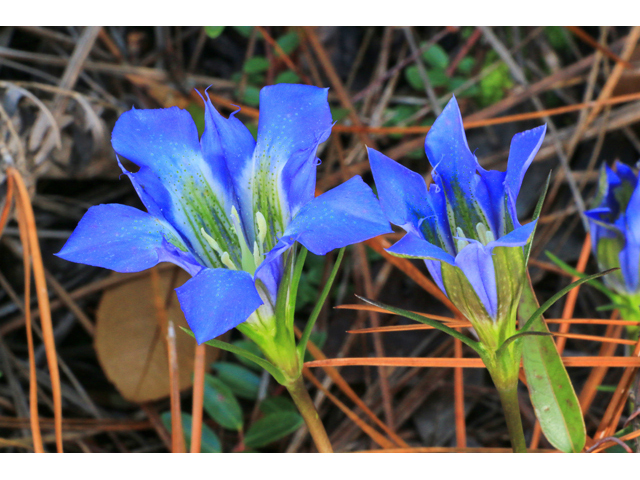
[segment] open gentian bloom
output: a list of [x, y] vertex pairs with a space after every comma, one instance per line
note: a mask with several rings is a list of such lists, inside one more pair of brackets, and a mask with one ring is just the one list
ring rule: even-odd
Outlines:
[[605, 284], [616, 293], [633, 301], [637, 311], [640, 300], [640, 188], [637, 176], [630, 167], [620, 162], [616, 162], [614, 170], [604, 164], [601, 170], [598, 193], [594, 203], [597, 207], [585, 212], [589, 220], [593, 252], [601, 269], [620, 268], [604, 277]]
[[154, 110], [133, 110], [123, 113], [113, 129], [112, 144], [116, 153], [140, 167], [135, 173], [120, 167], [130, 179], [148, 212], [117, 204], [93, 206], [84, 216], [58, 256], [70, 261], [107, 268], [121, 272], [137, 272], [166, 261], [180, 266], [193, 276], [177, 292], [181, 307], [198, 343], [205, 342], [237, 326], [260, 345], [276, 364], [283, 345], [274, 339], [283, 335], [295, 345], [292, 325], [287, 325], [285, 334], [274, 317], [278, 295], [288, 295], [288, 282], [295, 263], [294, 243], [298, 242], [317, 255], [391, 231], [370, 188], [358, 176], [314, 199], [318, 145], [328, 138], [332, 125], [326, 89], [303, 85], [282, 84], [263, 88], [260, 95], [260, 113], [257, 142], [249, 131], [233, 114], [228, 119], [218, 113], [208, 98], [205, 102], [205, 129], [201, 139], [189, 113], [176, 107]]
[[403, 228], [408, 234], [387, 250], [393, 255], [423, 259], [435, 282], [454, 304], [471, 322], [483, 343], [495, 348], [516, 331], [515, 317], [524, 282], [525, 270], [523, 247], [530, 239], [536, 222], [521, 226], [517, 218], [515, 204], [526, 171], [542, 143], [546, 128], [542, 126], [516, 135], [512, 141], [506, 172], [488, 171], [482, 168], [468, 146], [457, 102], [454, 97], [435, 121], [426, 138], [425, 147], [432, 170], [433, 182], [428, 188], [423, 177], [374, 150], [369, 149], [369, 158], [382, 208], [390, 222]]

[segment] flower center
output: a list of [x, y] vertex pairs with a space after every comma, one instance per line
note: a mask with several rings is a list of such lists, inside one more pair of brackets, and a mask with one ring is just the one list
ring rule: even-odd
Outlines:
[[[480, 241], [483, 245], [487, 245], [495, 240], [495, 237], [492, 231], [486, 227], [487, 226], [480, 222], [476, 224], [476, 238], [473, 239]], [[460, 227], [456, 227], [457, 236], [455, 237], [456, 241], [457, 252], [460, 252], [463, 248], [469, 244], [468, 239], [473, 237], [468, 237]]]
[[231, 257], [228, 251], [223, 251], [215, 239], [208, 234], [202, 227], [201, 233], [209, 244], [218, 254], [222, 263], [228, 268], [232, 270], [243, 270], [253, 275], [258, 267], [262, 262], [264, 255], [264, 243], [267, 233], [267, 225], [264, 217], [261, 212], [257, 212], [255, 218], [255, 222], [257, 233], [257, 238], [253, 243], [253, 248], [250, 249], [242, 227], [240, 217], [234, 205], [231, 212], [232, 228], [237, 238], [240, 249], [240, 265], [238, 266]]

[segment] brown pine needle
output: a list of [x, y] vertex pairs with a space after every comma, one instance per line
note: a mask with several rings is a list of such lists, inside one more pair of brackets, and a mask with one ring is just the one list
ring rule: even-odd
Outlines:
[[204, 381], [205, 377], [205, 357], [206, 353], [205, 348], [205, 344], [196, 345], [195, 351], [194, 366], [193, 397], [192, 412], [192, 429], [190, 451], [192, 453], [200, 453], [201, 449], [202, 426], [203, 418]]
[[171, 434], [172, 453], [183, 453], [186, 451], [184, 442], [184, 438], [182, 425], [179, 384], [179, 376], [175, 338], [175, 330], [173, 324], [168, 318], [165, 306], [164, 296], [161, 289], [160, 276], [156, 268], [152, 268], [150, 276], [153, 291], [154, 303], [157, 319], [166, 341], [167, 352], [168, 370], [170, 389], [170, 400], [171, 422], [172, 429]]
[[[25, 300], [25, 320], [27, 339], [29, 363], [29, 401], [30, 423], [33, 440], [33, 448], [36, 453], [44, 453], [44, 447], [40, 429], [38, 408], [37, 381], [37, 374], [35, 362], [33, 335], [31, 324], [31, 267], [29, 245], [29, 241], [25, 228], [20, 228], [19, 231], [21, 240], [23, 247], [23, 265], [25, 276], [24, 296]], [[19, 208], [17, 213], [19, 225], [25, 225], [24, 213]]]
[[365, 422], [354, 412], [336, 397], [327, 390], [315, 377], [308, 369], [303, 369], [304, 376], [309, 380], [319, 389], [352, 421], [378, 445], [383, 448], [390, 448], [394, 446], [393, 442], [392, 442], [378, 432], [372, 427]]
[[[21, 175], [15, 168], [9, 167], [6, 174], [13, 177], [17, 194], [17, 209], [23, 247], [28, 253], [31, 258], [36, 294], [40, 311], [40, 317], [46, 356], [50, 375], [56, 425], [55, 433], [57, 452], [63, 453], [61, 387], [50, 307], [43, 262], [38, 239], [35, 219], [28, 192]], [[29, 269], [25, 267], [25, 275], [29, 275]]]
[[[353, 358], [338, 358], [306, 362], [305, 366], [310, 368], [319, 367], [372, 366], [415, 367], [432, 367], [453, 368], [457, 367], [468, 368], [484, 368], [484, 364], [480, 358], [440, 358], [430, 357], [424, 358], [402, 357], [389, 357], [381, 358], [355, 357]], [[605, 365], [612, 367], [640, 367], [640, 357], [619, 357], [613, 356], [605, 357], [581, 356], [579, 357], [562, 357], [564, 365], [568, 367], [591, 367]]]
[[[399, 446], [408, 448], [408, 444], [384, 423], [362, 400], [353, 390], [338, 371], [338, 370], [330, 366], [323, 367], [325, 372], [347, 397], [352, 401], [375, 423]], [[309, 341], [307, 347], [311, 355], [317, 360], [326, 360], [326, 356], [313, 342]], [[300, 338], [302, 333], [297, 327], [294, 327], [296, 336]]]

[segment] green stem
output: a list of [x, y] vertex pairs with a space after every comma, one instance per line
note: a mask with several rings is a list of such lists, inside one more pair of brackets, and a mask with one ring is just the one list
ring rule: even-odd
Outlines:
[[527, 453], [526, 445], [521, 418], [517, 390], [517, 376], [513, 385], [504, 386], [496, 384], [506, 419], [509, 435], [514, 453]]
[[312, 400], [305, 387], [301, 376], [287, 386], [288, 391], [302, 416], [305, 422], [317, 448], [319, 453], [333, 453], [333, 449], [330, 442], [325, 429], [316, 410]]

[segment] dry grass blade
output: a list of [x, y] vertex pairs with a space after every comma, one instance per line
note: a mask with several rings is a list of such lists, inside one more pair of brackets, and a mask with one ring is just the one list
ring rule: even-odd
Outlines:
[[[49, 301], [45, 275], [38, 239], [34, 215], [29, 196], [21, 174], [14, 168], [9, 168], [6, 174], [12, 176], [15, 184], [17, 196], [17, 206], [20, 230], [25, 232], [23, 239], [23, 247], [29, 254], [32, 264], [36, 290], [46, 354], [51, 382], [54, 410], [54, 417], [56, 421], [56, 427], [55, 432], [57, 451], [62, 453], [63, 449], [62, 434], [62, 410], [60, 378]], [[29, 275], [28, 268], [25, 268], [25, 276]]]

